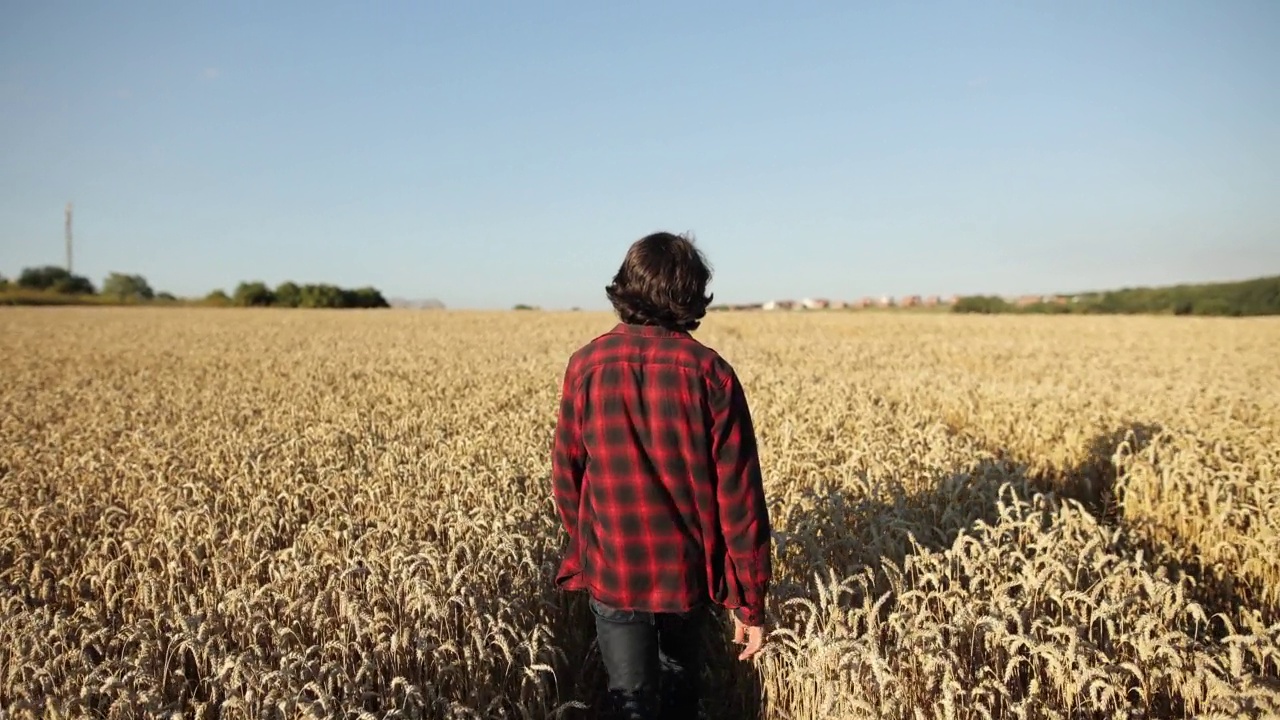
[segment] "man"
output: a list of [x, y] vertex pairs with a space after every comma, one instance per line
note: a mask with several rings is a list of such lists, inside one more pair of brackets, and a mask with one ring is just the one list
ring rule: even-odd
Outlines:
[[752, 419], [744, 391], [732, 367], [714, 351], [692, 338], [713, 297], [705, 292], [712, 271], [690, 238], [657, 232], [633, 243], [607, 292], [621, 322], [571, 355], [564, 376], [552, 457], [554, 500], [569, 541], [555, 583], [564, 590], [589, 592], [601, 656], [609, 677], [609, 710], [618, 718], [695, 718], [703, 660], [698, 653], [701, 627], [712, 604], [731, 609], [741, 661], [753, 658], [764, 644], [765, 598], [771, 578], [771, 534]]

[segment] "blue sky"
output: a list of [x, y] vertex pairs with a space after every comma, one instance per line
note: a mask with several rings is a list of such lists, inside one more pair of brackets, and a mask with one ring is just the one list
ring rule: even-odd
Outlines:
[[0, 5], [0, 271], [11, 278], [25, 266], [62, 262], [62, 207], [75, 201], [76, 270], [99, 283], [109, 271], [140, 272], [157, 288], [194, 296], [247, 279], [373, 285], [389, 296], [438, 297], [452, 307], [607, 307], [602, 291], [631, 241], [653, 230], [692, 231], [715, 267], [712, 291], [728, 302], [811, 296], [1048, 292], [1280, 274], [1280, 2], [1060, 2], [602, 3], [16, 2]]

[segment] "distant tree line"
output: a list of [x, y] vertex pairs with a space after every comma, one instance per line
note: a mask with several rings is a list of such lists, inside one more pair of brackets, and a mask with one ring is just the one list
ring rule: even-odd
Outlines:
[[241, 282], [229, 297], [223, 290], [216, 290], [205, 297], [206, 304], [247, 307], [330, 308], [387, 308], [391, 306], [380, 291], [372, 287], [348, 289], [329, 284], [299, 284], [289, 281], [284, 282], [272, 289], [261, 281]]
[[1132, 288], [1067, 296], [1059, 296], [1043, 301], [1020, 304], [995, 296], [972, 296], [960, 298], [952, 308], [956, 313], [1121, 314], [1160, 314], [1214, 316], [1255, 316], [1280, 314], [1280, 275], [1236, 282], [1180, 285], [1150, 288]]
[[0, 290], [18, 289], [44, 291], [72, 295], [92, 295], [97, 292], [92, 282], [83, 276], [73, 274], [63, 268], [54, 266], [25, 268], [16, 280], [11, 282], [0, 278]]
[[43, 266], [24, 269], [16, 279], [10, 280], [0, 274], [0, 293], [16, 296], [13, 300], [20, 302], [29, 301], [36, 304], [55, 303], [62, 301], [138, 302], [157, 301], [177, 301], [173, 295], [164, 292], [156, 293], [142, 276], [115, 272], [108, 275], [99, 291], [87, 277], [74, 274], [59, 266]]
[[[138, 303], [183, 303], [171, 293], [155, 291], [142, 275], [113, 272], [106, 277], [100, 290], [86, 277], [73, 274], [59, 266], [25, 268], [15, 280], [9, 280], [0, 273], [0, 292], [8, 303], [43, 304], [67, 302]], [[286, 281], [273, 289], [258, 281], [240, 283], [229, 297], [223, 290], [216, 290], [197, 303], [216, 306], [316, 308], [388, 308], [390, 304], [375, 287], [348, 289], [328, 284], [298, 284]]]

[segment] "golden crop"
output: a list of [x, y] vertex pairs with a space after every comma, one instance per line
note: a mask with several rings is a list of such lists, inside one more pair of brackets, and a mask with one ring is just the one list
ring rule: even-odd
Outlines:
[[[615, 321], [605, 314], [263, 311], [67, 308], [0, 311], [0, 718], [591, 717], [603, 682], [584, 601], [551, 589], [562, 538], [549, 497], [549, 449], [561, 374], [568, 353]], [[727, 695], [706, 704], [710, 718], [991, 718], [1268, 717], [1280, 711], [1280, 322], [1269, 320], [799, 313], [712, 315], [696, 336], [724, 354], [740, 372], [756, 417], [776, 534], [772, 643], [753, 665], [732, 660], [726, 627], [709, 637], [712, 683]]]

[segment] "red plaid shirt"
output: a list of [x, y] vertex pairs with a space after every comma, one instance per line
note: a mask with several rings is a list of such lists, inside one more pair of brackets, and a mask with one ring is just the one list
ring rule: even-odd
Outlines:
[[565, 373], [552, 457], [554, 499], [569, 540], [555, 583], [565, 590], [587, 590], [601, 603], [627, 609], [676, 612], [687, 610], [707, 599], [734, 610], [746, 624], [763, 624], [765, 596], [771, 579], [770, 529], [752, 421], [744, 391], [729, 363], [685, 332], [621, 323], [572, 354]]

